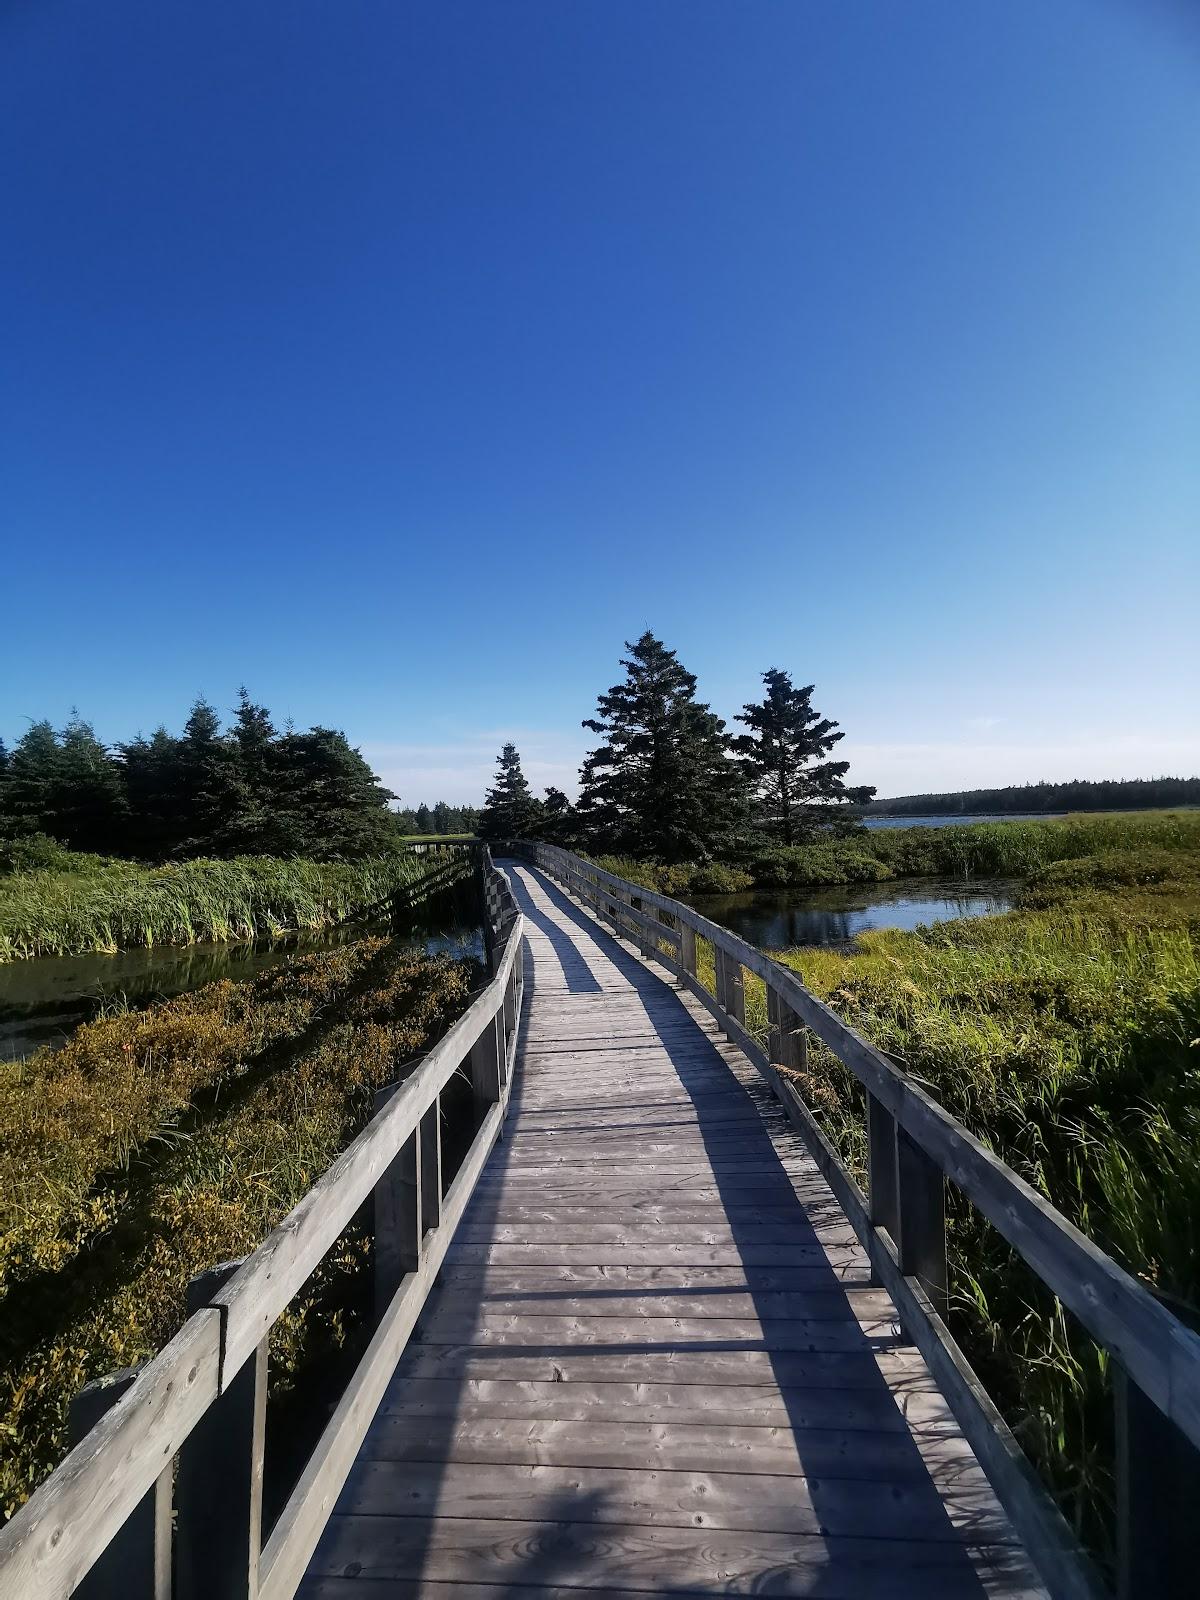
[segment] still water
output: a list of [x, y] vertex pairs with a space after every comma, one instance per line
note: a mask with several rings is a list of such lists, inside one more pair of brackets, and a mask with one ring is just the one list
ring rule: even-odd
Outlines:
[[295, 954], [332, 949], [372, 933], [390, 933], [404, 946], [483, 961], [484, 949], [474, 888], [466, 883], [399, 912], [393, 922], [343, 925], [319, 933], [294, 935], [252, 943], [217, 943], [136, 949], [115, 953], [41, 958], [0, 963], [0, 1061], [18, 1060], [43, 1045], [60, 1046], [80, 1023], [89, 1020], [114, 1001], [135, 1009], [224, 978], [243, 982]]
[[863, 932], [879, 928], [911, 929], [927, 923], [998, 914], [1012, 908], [1015, 884], [1002, 880], [958, 880], [932, 878], [817, 889], [754, 890], [737, 894], [693, 897], [689, 902], [702, 914], [763, 949], [779, 950], [801, 945], [836, 946], [848, 943]]

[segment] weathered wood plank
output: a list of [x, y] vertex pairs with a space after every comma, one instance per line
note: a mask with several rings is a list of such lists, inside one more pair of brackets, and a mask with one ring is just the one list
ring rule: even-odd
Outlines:
[[570, 1576], [577, 1587], [584, 1572], [590, 1588], [625, 1587], [661, 1594], [696, 1588], [710, 1593], [718, 1581], [723, 1594], [759, 1593], [768, 1574], [772, 1595], [815, 1596], [830, 1600], [978, 1600], [981, 1592], [1021, 1600], [1040, 1592], [1021, 1553], [1011, 1547], [977, 1547], [952, 1541], [858, 1540], [788, 1534], [588, 1524], [548, 1519], [530, 1523], [507, 1520], [339, 1515], [334, 1518], [313, 1563], [314, 1576], [341, 1576], [352, 1566], [355, 1577], [402, 1581], [419, 1569], [424, 1580], [506, 1583]]

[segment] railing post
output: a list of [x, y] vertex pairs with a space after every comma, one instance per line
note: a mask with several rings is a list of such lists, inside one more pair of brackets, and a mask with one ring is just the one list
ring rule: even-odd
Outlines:
[[685, 973], [695, 978], [697, 970], [697, 949], [695, 929], [680, 919], [679, 923], [680, 939], [680, 963]]
[[[180, 1449], [177, 1484], [177, 1543], [176, 1588], [180, 1600], [254, 1600], [258, 1593], [268, 1349], [265, 1337], [252, 1358], [226, 1383], [220, 1396], [206, 1411]], [[194, 1277], [187, 1289], [188, 1315], [207, 1306], [243, 1263], [233, 1260]]]
[[897, 1133], [895, 1119], [872, 1092], [866, 1091], [868, 1157], [868, 1213], [871, 1224], [884, 1228], [895, 1245], [899, 1246], [897, 1148]]
[[[168, 1463], [154, 1486], [141, 1501], [74, 1591], [77, 1600], [170, 1600], [171, 1574], [172, 1464]], [[87, 1384], [70, 1402], [68, 1423], [70, 1446], [78, 1444], [129, 1389], [141, 1369], [137, 1367], [111, 1373]]]
[[744, 974], [740, 963], [718, 945], [714, 945], [714, 953], [716, 960], [717, 988], [718, 1003], [732, 1020], [744, 1026], [745, 1015], [744, 996]]
[[1170, 1419], [1163, 1414], [1120, 1366], [1114, 1363], [1114, 1401], [1116, 1409], [1117, 1543], [1117, 1600], [1184, 1600], [1197, 1592], [1197, 1517], [1200, 1506], [1200, 1453]]
[[905, 1275], [916, 1277], [939, 1315], [946, 1316], [948, 1296], [948, 1278], [945, 1209], [945, 1177], [942, 1169], [902, 1128], [896, 1127], [896, 1175], [898, 1236], [896, 1242], [900, 1268]]
[[420, 1205], [422, 1222], [425, 1232], [440, 1226], [442, 1192], [441, 1129], [440, 1092], [427, 1111], [422, 1115], [419, 1126], [419, 1145]]
[[503, 1007], [485, 1027], [471, 1048], [468, 1059], [470, 1077], [474, 1095], [477, 1120], [481, 1121], [491, 1107], [501, 1097], [503, 1065], [506, 1053], [506, 1035]]
[[[397, 1292], [406, 1274], [418, 1270], [423, 1232], [421, 1146], [420, 1133], [418, 1129], [408, 1137], [376, 1183], [374, 1191], [374, 1290], [376, 1319], [381, 1318]], [[402, 1086], [402, 1079], [377, 1090], [373, 1109], [377, 1115]]]

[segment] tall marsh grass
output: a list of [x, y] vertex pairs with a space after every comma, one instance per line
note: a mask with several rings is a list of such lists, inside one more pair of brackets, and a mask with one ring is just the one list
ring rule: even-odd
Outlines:
[[424, 878], [445, 874], [446, 862], [399, 852], [353, 863], [321, 863], [268, 857], [194, 861], [151, 868], [126, 862], [91, 864], [83, 871], [28, 871], [0, 878], [0, 961], [40, 956], [112, 951], [134, 947], [255, 939], [299, 930], [314, 931], [366, 913], [400, 891], [417, 889]]
[[[909, 1073], [1064, 1214], [1178, 1312], [1194, 1317], [1200, 1300], [1200, 854], [1176, 848], [1166, 875], [1160, 845], [1141, 862], [1102, 854], [1043, 869], [1025, 889], [1023, 907], [999, 917], [863, 934], [854, 950], [800, 949], [781, 956], [821, 996], [877, 1046], [904, 1057]], [[953, 1327], [1019, 1438], [1048, 1479], [1073, 1525], [1102, 1559], [1110, 1561], [1113, 1493], [1111, 1376], [1104, 1356], [994, 1230], [950, 1189]], [[811, 1048], [805, 1097], [850, 1169], [865, 1177], [865, 1114], [861, 1086], [827, 1050]]]

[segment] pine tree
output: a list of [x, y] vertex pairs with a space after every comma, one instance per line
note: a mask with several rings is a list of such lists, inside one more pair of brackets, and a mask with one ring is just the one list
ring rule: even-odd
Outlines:
[[599, 848], [620, 850], [670, 863], [705, 859], [731, 846], [744, 814], [743, 782], [737, 766], [730, 760], [724, 722], [695, 697], [696, 679], [659, 640], [647, 631], [635, 644], [626, 644], [631, 656], [621, 659], [627, 678], [598, 699], [598, 716], [582, 724], [607, 740], [583, 761], [577, 816], [591, 843]]
[[816, 821], [828, 820], [837, 804], [865, 804], [876, 794], [872, 786], [847, 787], [844, 780], [850, 763], [823, 759], [844, 736], [837, 723], [822, 717], [810, 704], [815, 685], [796, 688], [787, 672], [772, 668], [762, 675], [767, 691], [763, 701], [745, 705], [735, 719], [752, 730], [732, 742], [744, 766], [753, 793], [757, 817], [785, 845], [791, 845]]
[[107, 853], [119, 848], [123, 826], [124, 803], [119, 770], [106, 747], [97, 739], [92, 727], [74, 712], [60, 736], [57, 773], [52, 786], [55, 836], [73, 850]]
[[510, 742], [505, 744], [500, 754], [493, 787], [487, 791], [484, 807], [479, 820], [478, 833], [481, 838], [491, 841], [534, 838], [538, 836], [542, 807], [533, 796], [521, 767], [520, 758], [515, 745]]
[[430, 807], [426, 803], [422, 803], [417, 809], [415, 815], [416, 831], [418, 835], [433, 835], [433, 814]]

